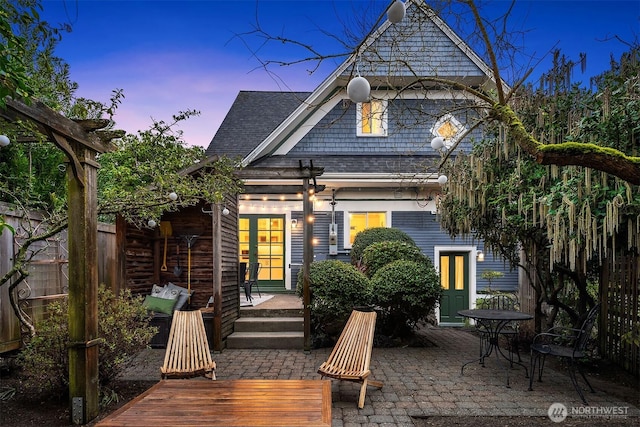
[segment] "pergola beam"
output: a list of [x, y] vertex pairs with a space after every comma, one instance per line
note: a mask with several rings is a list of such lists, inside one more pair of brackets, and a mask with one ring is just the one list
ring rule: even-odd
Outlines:
[[30, 122], [54, 144], [65, 153], [71, 165], [68, 171], [68, 197], [69, 287], [69, 398], [71, 422], [75, 424], [85, 424], [97, 417], [99, 413], [98, 384], [98, 342], [97, 295], [98, 283], [97, 264], [97, 169], [96, 154], [110, 151], [112, 144], [103, 142], [97, 135], [88, 133], [83, 126], [59, 114], [40, 102], [36, 101], [29, 105], [13, 99], [6, 99], [6, 109], [0, 109], [0, 115], [9, 121], [25, 120]]

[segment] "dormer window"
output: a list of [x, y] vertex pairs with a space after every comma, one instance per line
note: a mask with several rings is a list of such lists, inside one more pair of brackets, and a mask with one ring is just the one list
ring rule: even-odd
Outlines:
[[371, 101], [357, 104], [357, 116], [356, 120], [357, 126], [357, 136], [387, 136], [387, 104], [386, 100], [376, 100], [372, 99]]

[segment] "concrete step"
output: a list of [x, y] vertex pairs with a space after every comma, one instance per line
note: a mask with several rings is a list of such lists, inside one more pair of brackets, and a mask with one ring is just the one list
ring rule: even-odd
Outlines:
[[300, 332], [304, 330], [304, 319], [301, 317], [241, 317], [235, 321], [234, 332], [287, 332], [291, 331], [296, 332]]
[[227, 348], [232, 349], [302, 349], [304, 345], [304, 332], [297, 332], [289, 331], [287, 332], [235, 332], [227, 337]]

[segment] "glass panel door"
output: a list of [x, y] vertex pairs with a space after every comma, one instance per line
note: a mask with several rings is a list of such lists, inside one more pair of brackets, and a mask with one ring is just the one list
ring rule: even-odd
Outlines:
[[457, 314], [458, 311], [469, 308], [469, 257], [468, 253], [461, 253], [441, 252], [439, 261], [440, 267], [440, 275], [443, 292], [440, 305], [440, 322], [445, 323], [461, 323], [465, 320]]
[[256, 262], [260, 263], [260, 268], [258, 276], [258, 285], [260, 290], [271, 291], [284, 290], [285, 246], [285, 217], [281, 215], [241, 215], [239, 222], [239, 262], [251, 263]]

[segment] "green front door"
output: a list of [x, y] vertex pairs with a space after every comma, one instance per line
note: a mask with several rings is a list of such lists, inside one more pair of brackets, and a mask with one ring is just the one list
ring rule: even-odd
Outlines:
[[[249, 263], [256, 262], [260, 263], [260, 270], [258, 276], [258, 287], [261, 292], [276, 292], [285, 290], [285, 282], [284, 278], [285, 270], [285, 219], [284, 215], [241, 215], [239, 221], [239, 262]], [[253, 292], [258, 291], [254, 288]]]
[[440, 252], [440, 268], [441, 284], [443, 289], [443, 293], [440, 305], [440, 323], [462, 324], [465, 319], [457, 314], [458, 311], [469, 308], [469, 254], [466, 252]]

